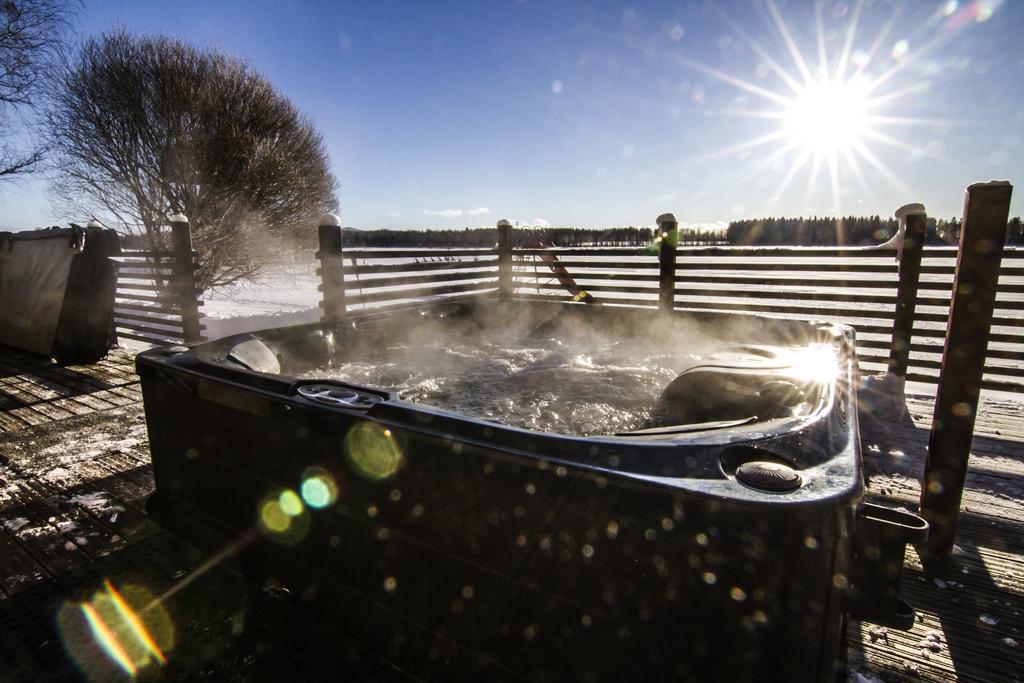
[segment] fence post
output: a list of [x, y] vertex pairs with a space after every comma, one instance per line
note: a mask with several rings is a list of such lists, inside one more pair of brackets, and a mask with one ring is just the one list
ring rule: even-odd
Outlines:
[[999, 273], [1006, 233], [1012, 187], [1008, 182], [994, 182], [969, 185], [967, 191], [946, 336], [929, 444], [921, 500], [921, 513], [932, 527], [922, 554], [934, 558], [948, 557], [952, 551], [965, 481], [995, 301]]
[[671, 311], [674, 307], [674, 298], [676, 259], [676, 246], [678, 239], [678, 223], [672, 213], [661, 214], [657, 219], [659, 247], [659, 309], [663, 311]]
[[922, 254], [926, 231], [927, 217], [921, 205], [914, 204], [901, 207], [896, 212], [896, 216], [901, 222], [905, 222], [905, 229], [898, 264], [898, 285], [888, 368], [890, 373], [905, 379], [908, 370], [909, 360], [920, 275]]
[[185, 215], [179, 213], [169, 217], [174, 257], [172, 287], [173, 296], [180, 310], [181, 315], [184, 343], [190, 343], [202, 340], [198, 299], [201, 293], [196, 280], [196, 272], [189, 221]]
[[321, 322], [339, 322], [346, 317], [346, 302], [344, 276], [343, 242], [340, 216], [328, 212], [322, 216], [319, 222], [318, 233], [319, 248], [316, 254], [320, 262], [319, 274], [321, 278], [320, 290], [323, 296], [321, 303], [323, 311]]
[[507, 220], [503, 219], [497, 222], [498, 283], [499, 300], [504, 301], [511, 300], [513, 291], [512, 246], [511, 234], [513, 225]]

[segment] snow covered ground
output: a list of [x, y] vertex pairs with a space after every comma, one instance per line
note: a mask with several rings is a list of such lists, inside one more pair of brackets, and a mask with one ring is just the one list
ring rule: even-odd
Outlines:
[[321, 295], [317, 288], [319, 283], [315, 263], [279, 266], [255, 281], [244, 281], [210, 291], [205, 294], [203, 311], [206, 337], [213, 339], [236, 333], [286, 325], [300, 324], [319, 320], [321, 313], [319, 306]]

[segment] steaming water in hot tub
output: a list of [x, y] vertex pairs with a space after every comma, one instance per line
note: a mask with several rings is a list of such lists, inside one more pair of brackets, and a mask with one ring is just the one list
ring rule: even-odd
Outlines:
[[[303, 374], [305, 378], [330, 379], [396, 391], [402, 400], [531, 430], [581, 436], [630, 432], [652, 427], [652, 413], [666, 388], [685, 370], [728, 357], [730, 363], [755, 367], [779, 363], [778, 358], [801, 356], [801, 347], [751, 346], [748, 334], [740, 347], [740, 338], [708, 336], [707, 331], [687, 329], [665, 323], [615, 331], [574, 318], [570, 321], [544, 324], [532, 329], [512, 324], [496, 329], [449, 319], [445, 325], [426, 323], [375, 335], [364, 335], [360, 344], [347, 346], [331, 366]], [[788, 401], [797, 408], [787, 412], [787, 417], [799, 414], [801, 401]]]
[[649, 346], [645, 348], [633, 342], [610, 341], [589, 345], [579, 338], [530, 337], [511, 345], [506, 337], [481, 335], [471, 339], [435, 339], [420, 343], [398, 343], [376, 350], [372, 358], [358, 358], [309, 375], [394, 390], [404, 400], [533, 430], [578, 435], [605, 434], [640, 429], [647, 425], [651, 410], [663, 389], [685, 368], [700, 360], [693, 354], [675, 354]]

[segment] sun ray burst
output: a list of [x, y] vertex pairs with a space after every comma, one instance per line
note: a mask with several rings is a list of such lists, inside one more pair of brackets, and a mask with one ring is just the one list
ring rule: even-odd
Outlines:
[[[910, 116], [900, 112], [898, 107], [920, 101], [920, 94], [927, 91], [935, 77], [919, 75], [925, 56], [949, 42], [954, 31], [944, 26], [922, 26], [905, 39], [896, 40], [894, 34], [903, 10], [899, 5], [883, 17], [869, 17], [869, 11], [879, 9], [865, 0], [857, 0], [826, 17], [824, 3], [813, 3], [813, 36], [794, 33], [774, 0], [766, 0], [758, 6], [765, 21], [765, 28], [779, 39], [776, 53], [767, 50], [768, 42], [718, 8], [714, 11], [758, 60], [757, 79], [773, 78], [762, 82], [684, 56], [672, 55], [679, 64], [769, 102], [774, 106], [748, 108], [746, 101], [705, 113], [764, 121], [778, 127], [691, 158], [689, 162], [735, 156], [743, 163], [730, 170], [730, 176], [776, 173], [782, 176], [771, 202], [778, 202], [798, 178], [806, 177], [802, 209], [836, 214], [838, 221], [852, 200], [876, 203], [871, 184], [887, 183], [893, 190], [908, 193], [906, 185], [879, 155], [879, 150], [890, 148], [919, 159], [924, 149], [905, 134], [910, 127], [962, 125], [970, 122], [950, 118]], [[901, 127], [899, 135], [881, 131], [882, 127]], [[809, 40], [803, 52], [797, 38]]]

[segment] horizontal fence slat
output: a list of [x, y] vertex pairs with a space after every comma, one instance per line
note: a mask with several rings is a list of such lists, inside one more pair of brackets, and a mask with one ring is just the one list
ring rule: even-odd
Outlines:
[[171, 297], [167, 296], [160, 296], [141, 294], [116, 292], [116, 298], [119, 299], [132, 300], [137, 301], [156, 302], [161, 303], [174, 304], [175, 300]]
[[794, 299], [816, 301], [854, 302], [880, 304], [895, 306], [897, 297], [892, 296], [811, 292], [750, 290], [728, 289], [703, 289], [681, 288], [677, 287], [674, 291], [676, 295], [742, 298], [773, 299]]
[[[433, 249], [427, 248], [405, 249], [370, 249], [346, 248], [343, 252], [343, 258], [347, 260], [353, 257], [361, 259], [424, 258], [452, 256], [453, 257], [497, 256], [496, 248], [460, 249], [453, 248], [449, 249]], [[317, 255], [319, 259], [319, 251]]]
[[[734, 273], [727, 275], [717, 275], [705, 272], [695, 273], [684, 271], [676, 271], [676, 285], [688, 283], [703, 284], [738, 284], [754, 286], [795, 286], [810, 288], [877, 289], [897, 289], [898, 281], [895, 277], [888, 279], [861, 280], [852, 283], [848, 280], [818, 279], [809, 279], [805, 277], [765, 277], [761, 271], [749, 275]], [[920, 290], [933, 289], [939, 291], [948, 291], [951, 285], [940, 283], [921, 283]]]
[[158, 345], [172, 344], [177, 343], [182, 343], [182, 339], [161, 338], [151, 337], [144, 335], [118, 330], [116, 333], [118, 338], [125, 339]]
[[[658, 291], [658, 287], [647, 287], [639, 286], [635, 287], [619, 285], [581, 284], [580, 288], [593, 292], [611, 292], [634, 293], [649, 293], [657, 295]], [[564, 286], [558, 283], [540, 283], [536, 284], [514, 278], [514, 283], [522, 286], [527, 289], [564, 290]], [[581, 281], [580, 277], [577, 282]]]
[[452, 285], [440, 287], [430, 287], [393, 291], [380, 292], [358, 295], [346, 295], [346, 300], [349, 305], [377, 302], [402, 300], [457, 293], [482, 292], [492, 290], [496, 287], [496, 280], [486, 282], [463, 285]]
[[[656, 270], [660, 267], [657, 261], [649, 259], [641, 261], [632, 262], [610, 261], [606, 262], [590, 261], [580, 261], [561, 259], [556, 262], [572, 274], [581, 269], [610, 270]], [[543, 261], [523, 261], [516, 264], [531, 267], [535, 264], [537, 268], [550, 267]]]
[[159, 306], [135, 303], [116, 301], [114, 305], [115, 311], [120, 310], [146, 312], [167, 315], [181, 316], [179, 308], [172, 306]]
[[849, 276], [862, 274], [877, 273], [894, 275], [896, 271], [895, 264], [858, 263], [845, 266], [829, 266], [828, 270], [823, 270], [823, 264], [809, 263], [784, 263], [749, 261], [730, 263], [695, 261], [677, 261], [676, 272], [691, 270], [703, 270], [722, 271], [730, 274], [737, 271], [780, 272], [828, 272], [835, 277], [839, 272]]
[[115, 310], [114, 317], [116, 322], [127, 321], [132, 321], [157, 324], [173, 328], [182, 329], [182, 321], [180, 317], [174, 318], [161, 318], [149, 315], [142, 315]]
[[139, 332], [167, 335], [173, 337], [180, 337], [181, 335], [176, 333], [176, 329], [173, 325], [166, 328], [162, 326], [152, 326], [138, 322], [122, 320], [115, 320], [114, 324], [116, 328], [121, 328], [133, 330]]
[[462, 281], [474, 279], [494, 279], [496, 272], [482, 272], [479, 277], [472, 273], [459, 272], [455, 273], [441, 273], [421, 275], [373, 278], [366, 278], [358, 280], [346, 280], [345, 287], [348, 292], [361, 289], [372, 289], [385, 287], [404, 286], [435, 282], [441, 282]]
[[117, 334], [120, 335], [122, 330], [126, 331], [133, 334], [140, 334], [153, 337], [171, 340], [178, 340], [183, 339], [181, 335], [176, 333], [172, 330], [150, 327], [144, 325], [132, 323], [124, 323], [116, 322], [115, 326]]
[[[593, 272], [586, 270], [574, 270], [572, 274], [575, 280], [580, 281], [598, 280], [606, 281], [660, 282], [660, 276], [651, 274]], [[514, 269], [513, 274], [514, 280], [518, 282], [532, 282], [542, 280], [548, 280], [558, 277], [546, 266], [542, 266], [543, 270], [538, 269], [536, 273], [531, 269]]]
[[[177, 306], [178, 302], [174, 298], [167, 296], [156, 296], [141, 294], [116, 292], [116, 297], [115, 306], [119, 305], [122, 301], [128, 302], [129, 301], [150, 302]], [[196, 302], [197, 306], [201, 307], [205, 304], [201, 299]]]
[[371, 264], [354, 266], [346, 265], [342, 270], [344, 274], [360, 275], [367, 274], [380, 274], [385, 273], [392, 274], [423, 271], [484, 269], [497, 272], [497, 260], [493, 259], [489, 261], [469, 261], [414, 263], [396, 264]]
[[153, 291], [157, 292], [166, 291], [169, 287], [152, 284], [124, 283], [121, 278], [118, 278], [117, 287], [117, 291], [128, 290]]
[[638, 247], [634, 248], [513, 248], [511, 252], [513, 257], [522, 256], [536, 256], [553, 255], [560, 260], [565, 256], [579, 256], [620, 257], [625, 256], [629, 257], [652, 256], [645, 251], [650, 247]]
[[[889, 320], [893, 319], [893, 312], [866, 309], [846, 310], [807, 306], [783, 306], [771, 304], [743, 303], [728, 303], [676, 298], [674, 307], [687, 309], [700, 308], [713, 310], [746, 311], [761, 313], [795, 314], [836, 318], [876, 318]], [[946, 316], [941, 314], [929, 314], [919, 313], [915, 317], [918, 321], [941, 322], [946, 321]]]

